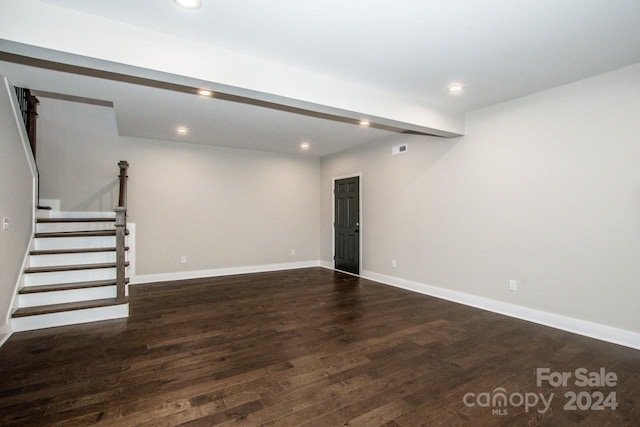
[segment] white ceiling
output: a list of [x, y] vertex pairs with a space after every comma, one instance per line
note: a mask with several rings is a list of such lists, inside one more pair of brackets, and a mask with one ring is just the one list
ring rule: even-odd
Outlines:
[[[45, 3], [86, 13], [225, 49], [384, 91], [447, 111], [465, 112], [640, 62], [640, 0], [420, 0], [348, 0], [299, 1], [269, 0], [204, 0], [203, 8], [196, 11], [179, 10], [171, 0], [116, 1], [112, 0], [40, 0]], [[300, 139], [309, 139], [318, 150], [314, 155], [324, 155], [383, 136], [385, 132], [217, 100], [204, 100], [158, 89], [140, 88], [130, 91], [131, 98], [114, 88], [105, 87], [109, 100], [115, 101], [120, 131], [131, 136], [173, 139], [158, 127], [179, 120], [191, 120], [197, 142], [290, 152]], [[148, 107], [133, 99], [133, 95], [148, 98], [157, 111], [156, 118], [147, 116]], [[454, 81], [466, 85], [465, 93], [449, 95], [445, 88]], [[41, 88], [50, 91], [62, 90], [74, 83], [66, 82], [57, 87]], [[145, 128], [132, 123], [139, 116]], [[196, 135], [212, 135], [202, 140]], [[78, 95], [101, 97], [87, 93]]]
[[[440, 107], [468, 111], [632, 64], [640, 61], [640, 1], [636, 0], [330, 0], [315, 1], [271, 0], [203, 0], [204, 7], [197, 11], [178, 10], [171, 0], [116, 1], [112, 0], [42, 0], [49, 3], [218, 46], [329, 75], [411, 97], [425, 98]], [[464, 96], [453, 98], [444, 91], [448, 84], [461, 81], [469, 88]]]
[[[389, 131], [359, 126], [235, 102], [204, 97], [139, 85], [49, 70], [0, 61], [0, 74], [6, 75], [16, 86], [32, 88], [32, 90], [112, 102], [116, 118], [118, 134], [122, 136], [176, 141], [246, 149], [260, 150], [320, 157], [348, 149], [358, 145], [382, 139], [390, 135]], [[191, 131], [186, 135], [177, 135], [176, 128], [186, 126]], [[308, 142], [311, 148], [303, 151], [299, 145], [303, 142]]]

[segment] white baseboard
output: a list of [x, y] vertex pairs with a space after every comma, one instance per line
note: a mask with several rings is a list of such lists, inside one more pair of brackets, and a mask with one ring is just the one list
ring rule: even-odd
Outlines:
[[15, 332], [19, 332], [40, 329], [62, 326], [114, 319], [125, 318], [129, 316], [129, 303], [103, 307], [99, 307], [55, 313], [16, 318], [12, 319], [12, 327]]
[[319, 263], [321, 268], [322, 267], [328, 269], [334, 270], [334, 263], [326, 261], [320, 261]]
[[302, 261], [302, 262], [271, 264], [225, 268], [202, 270], [188, 271], [168, 273], [140, 275], [130, 276], [130, 285], [148, 283], [192, 279], [233, 275], [286, 270], [315, 267], [321, 266], [319, 261]]
[[32, 231], [30, 240], [28, 245], [26, 249], [22, 264], [20, 268], [20, 272], [16, 281], [13, 288], [12, 298], [10, 308], [5, 317], [5, 324], [10, 325], [11, 323], [11, 314], [19, 308], [18, 301], [18, 291], [24, 283], [24, 273], [25, 268], [29, 265], [30, 253], [34, 245], [33, 231]]
[[11, 326], [10, 324], [6, 324], [1, 327], [0, 328], [0, 347], [5, 343], [12, 334], [13, 330], [12, 332]]
[[468, 294], [407, 280], [363, 270], [361, 276], [366, 279], [431, 296], [520, 319], [589, 337], [640, 350], [640, 333], [604, 325], [570, 317], [512, 304]]

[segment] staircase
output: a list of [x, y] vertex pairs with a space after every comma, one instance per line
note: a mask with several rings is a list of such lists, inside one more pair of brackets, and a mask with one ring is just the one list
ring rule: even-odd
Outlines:
[[28, 265], [23, 274], [23, 285], [18, 292], [18, 309], [12, 313], [12, 327], [14, 332], [124, 317], [128, 317], [128, 302], [117, 299], [116, 272], [116, 242], [115, 215], [106, 212], [103, 217], [82, 218], [74, 217], [56, 217], [38, 218], [33, 243], [33, 247], [29, 254]]
[[[20, 277], [16, 298], [13, 304], [15, 309], [11, 314], [11, 329], [15, 332], [109, 319], [128, 317], [129, 311], [127, 285], [127, 272], [129, 264], [127, 260], [127, 174], [129, 163], [123, 160], [118, 163], [119, 171], [119, 186], [118, 203], [113, 213], [99, 213], [90, 217], [82, 213], [62, 213], [41, 205], [39, 187], [40, 178], [37, 172], [36, 208], [37, 212], [36, 229], [24, 271]], [[34, 160], [36, 160], [37, 108], [39, 102], [29, 89], [15, 87], [16, 98], [30, 144]]]
[[116, 268], [116, 239], [115, 218], [113, 214], [105, 213], [104, 217], [81, 218], [73, 217], [58, 217], [38, 218], [32, 248], [29, 255], [28, 266], [23, 273], [23, 285], [18, 292], [18, 309], [12, 313], [12, 330], [21, 331], [124, 317], [128, 317], [128, 302], [117, 299]]

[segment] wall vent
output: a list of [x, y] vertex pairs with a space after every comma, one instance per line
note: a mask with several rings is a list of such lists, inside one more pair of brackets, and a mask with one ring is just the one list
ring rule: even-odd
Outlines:
[[392, 154], [394, 155], [398, 154], [405, 153], [408, 151], [408, 144], [403, 144], [401, 145], [393, 146], [392, 149]]

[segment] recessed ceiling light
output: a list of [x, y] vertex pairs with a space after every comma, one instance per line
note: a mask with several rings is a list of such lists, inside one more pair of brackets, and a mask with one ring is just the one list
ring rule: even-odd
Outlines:
[[359, 124], [362, 126], [369, 126], [370, 124], [371, 123], [367, 120], [360, 120]]
[[185, 135], [189, 133], [189, 131], [187, 127], [181, 126], [176, 129], [176, 132], [180, 135]]
[[209, 97], [213, 95], [213, 93], [211, 90], [205, 89], [199, 89], [197, 93], [202, 96]]
[[198, 9], [202, 7], [202, 0], [173, 0], [176, 5], [185, 9], [194, 10]]
[[464, 85], [460, 84], [453, 84], [447, 88], [447, 91], [450, 93], [459, 93], [463, 91], [465, 87]]
[[303, 142], [300, 144], [300, 148], [303, 150], [308, 150], [310, 147], [310, 143], [308, 142]]

